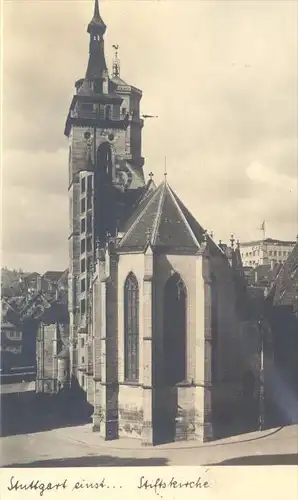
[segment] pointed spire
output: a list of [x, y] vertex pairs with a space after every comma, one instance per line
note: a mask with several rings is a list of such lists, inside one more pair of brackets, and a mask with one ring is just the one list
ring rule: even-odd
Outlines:
[[90, 34], [89, 54], [89, 60], [86, 75], [87, 80], [99, 80], [103, 78], [103, 72], [106, 72], [107, 68], [104, 51], [104, 41], [103, 36], [106, 30], [106, 26], [103, 20], [100, 15], [99, 11], [99, 7], [98, 0], [95, 0], [93, 17], [91, 21], [88, 26], [87, 32]]
[[88, 33], [95, 33], [103, 35], [104, 34], [106, 30], [106, 26], [100, 14], [99, 9], [99, 4], [98, 0], [95, 0], [93, 17], [91, 21], [88, 26]]
[[99, 7], [98, 0], [95, 0], [94, 11], [94, 17], [100, 17], [99, 11]]
[[167, 159], [165, 155], [164, 162], [164, 181], [166, 184], [167, 180]]

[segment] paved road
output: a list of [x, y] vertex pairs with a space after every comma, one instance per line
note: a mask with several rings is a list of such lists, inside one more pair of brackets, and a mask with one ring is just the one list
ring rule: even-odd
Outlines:
[[154, 466], [171, 465], [175, 466], [184, 465], [263, 465], [298, 464], [298, 425], [252, 433], [198, 446], [195, 442], [173, 443], [156, 447], [142, 447], [139, 441], [130, 439], [108, 442], [102, 441], [98, 434], [92, 433], [90, 425], [85, 425], [29, 434], [18, 435], [0, 438], [1, 452], [0, 466], [50, 467], [65, 466], [69, 467], [82, 466]]

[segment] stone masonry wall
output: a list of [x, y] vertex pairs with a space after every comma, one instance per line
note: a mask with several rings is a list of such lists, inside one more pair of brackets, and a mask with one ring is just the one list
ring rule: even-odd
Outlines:
[[119, 390], [119, 437], [126, 437], [141, 438], [143, 423], [143, 391], [141, 387], [136, 387], [120, 385]]

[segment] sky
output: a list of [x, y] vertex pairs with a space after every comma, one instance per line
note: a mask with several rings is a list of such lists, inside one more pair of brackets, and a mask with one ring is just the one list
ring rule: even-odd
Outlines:
[[[100, 12], [107, 26], [105, 41], [107, 63], [112, 68], [112, 44], [120, 44], [121, 78], [143, 90], [141, 112], [159, 116], [145, 122], [143, 133], [143, 152], [146, 176], [152, 170], [156, 184], [162, 181], [165, 155], [167, 159], [168, 182], [201, 224], [214, 234], [215, 240], [228, 241], [231, 233], [242, 241], [261, 238], [261, 221], [266, 220], [266, 237], [295, 240], [298, 232], [297, 159], [298, 97], [297, 67], [298, 2], [290, 0], [207, 1], [193, 0], [100, 0]], [[3, 12], [2, 201], [2, 265], [31, 271], [62, 270], [68, 266], [68, 197], [67, 190], [68, 160], [68, 144], [64, 132], [65, 121], [74, 90], [74, 81], [84, 76], [87, 67], [89, 37], [85, 29], [93, 14], [93, 0], [4, 0]]]

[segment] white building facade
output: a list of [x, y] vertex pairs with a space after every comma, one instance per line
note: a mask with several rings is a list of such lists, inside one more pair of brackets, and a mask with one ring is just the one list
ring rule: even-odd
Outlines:
[[268, 264], [272, 261], [283, 264], [291, 253], [295, 245], [296, 241], [286, 241], [268, 238], [258, 240], [240, 243], [240, 249], [242, 261], [244, 267], [255, 267], [264, 264]]

